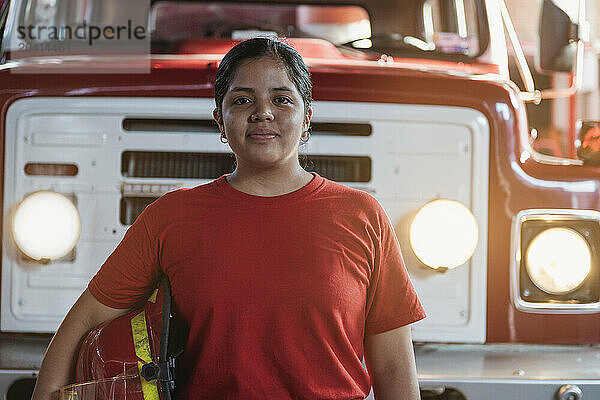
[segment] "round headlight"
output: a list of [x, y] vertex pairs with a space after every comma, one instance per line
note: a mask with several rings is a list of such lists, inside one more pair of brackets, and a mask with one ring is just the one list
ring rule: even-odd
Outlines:
[[424, 264], [435, 269], [442, 268], [454, 268], [463, 264], [472, 256], [478, 241], [478, 228], [476, 220], [468, 208], [456, 201], [442, 199], [432, 201], [423, 206], [416, 215], [410, 227], [410, 242], [415, 254]]
[[591, 269], [591, 253], [590, 248], [585, 239], [576, 231], [566, 228], [550, 228], [538, 234], [531, 242], [528, 247], [525, 260], [527, 272], [535, 285], [545, 292], [552, 294], [565, 294], [579, 287], [587, 277]]
[[79, 238], [81, 227], [79, 213], [72, 201], [62, 194], [46, 191], [39, 191], [28, 196], [17, 206], [12, 223], [13, 236], [17, 246], [23, 253], [35, 260], [56, 260], [66, 255], [73, 249]]

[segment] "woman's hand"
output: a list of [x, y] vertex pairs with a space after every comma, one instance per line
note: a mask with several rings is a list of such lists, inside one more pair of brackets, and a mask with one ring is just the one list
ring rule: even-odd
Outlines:
[[415, 360], [411, 336], [410, 326], [405, 326], [385, 332], [365, 337], [365, 358], [368, 371], [372, 381], [374, 393], [376, 400], [416, 400], [420, 399]]
[[74, 369], [78, 355], [78, 351], [82, 342], [89, 331], [103, 322], [114, 318], [129, 311], [125, 309], [116, 309], [105, 306], [93, 297], [90, 292], [86, 289], [73, 306], [55, 334], [45, 354], [33, 394], [32, 400], [54, 400], [59, 398], [58, 390], [74, 381]]

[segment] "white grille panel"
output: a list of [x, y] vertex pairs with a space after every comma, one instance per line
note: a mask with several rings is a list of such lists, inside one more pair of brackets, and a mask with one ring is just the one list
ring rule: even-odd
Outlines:
[[[168, 132], [139, 130], [134, 132], [122, 130], [125, 118], [210, 119], [214, 104], [212, 99], [43, 98], [18, 101], [9, 109], [7, 123], [4, 207], [5, 218], [2, 275], [2, 330], [41, 332], [55, 330], [64, 314], [123, 235], [127, 227], [119, 221], [119, 209], [123, 188], [143, 185], [155, 187], [194, 186], [208, 181], [200, 179], [138, 178], [124, 177], [121, 173], [121, 155], [124, 151], [225, 152], [229, 149], [219, 142], [218, 135], [212, 128]], [[413, 338], [420, 341], [484, 342], [485, 338], [485, 299], [487, 232], [487, 196], [489, 129], [486, 118], [475, 110], [453, 107], [364, 103], [314, 102], [314, 121], [324, 123], [353, 123], [370, 125], [373, 131], [367, 136], [349, 136], [332, 133], [313, 135], [305, 150], [308, 154], [369, 157], [371, 161], [370, 182], [347, 184], [370, 192], [382, 203], [394, 224], [402, 246], [408, 270], [429, 316], [426, 320], [415, 325]], [[75, 260], [41, 265], [23, 262], [18, 255], [9, 231], [10, 212], [27, 193], [41, 189], [57, 191], [76, 197], [82, 221], [82, 235], [75, 251]], [[480, 226], [480, 242], [472, 259], [463, 266], [442, 275], [422, 267], [410, 250], [406, 233], [411, 217], [422, 205], [436, 198], [447, 198], [460, 201], [472, 210]], [[22, 169], [27, 162], [76, 164], [79, 172], [76, 176], [26, 176]]]

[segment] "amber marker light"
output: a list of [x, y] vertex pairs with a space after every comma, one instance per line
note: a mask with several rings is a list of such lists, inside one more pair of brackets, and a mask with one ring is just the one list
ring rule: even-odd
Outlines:
[[539, 233], [529, 244], [526, 254], [526, 266], [527, 272], [534, 284], [542, 290], [550, 294], [564, 294], [576, 290], [585, 280], [591, 271], [591, 252], [588, 243], [578, 232], [568, 228], [550, 228]]
[[478, 242], [478, 226], [474, 216], [468, 208], [456, 201], [444, 199], [429, 202], [419, 210], [410, 226], [410, 244], [417, 258], [426, 265], [436, 270], [441, 271], [458, 267], [468, 261], [473, 254]]
[[55, 260], [67, 255], [75, 246], [79, 238], [81, 230], [80, 216], [76, 207], [70, 199], [59, 193], [48, 191], [39, 191], [26, 196], [17, 207], [13, 216], [12, 225], [13, 237], [18, 248], [26, 255], [35, 260], [43, 262]]

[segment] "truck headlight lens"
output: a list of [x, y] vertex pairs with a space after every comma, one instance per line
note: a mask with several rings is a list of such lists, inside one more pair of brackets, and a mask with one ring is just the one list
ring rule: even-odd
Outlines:
[[74, 247], [79, 239], [81, 228], [80, 217], [77, 209], [70, 199], [59, 193], [47, 191], [40, 191], [27, 196], [17, 207], [12, 220], [12, 230], [14, 239], [18, 248], [27, 256], [37, 261], [56, 260], [68, 254]]
[[593, 210], [571, 209], [526, 209], [519, 212], [513, 220], [510, 278], [511, 282], [511, 294], [515, 307], [521, 311], [539, 313], [591, 313], [600, 312], [600, 212]]
[[478, 241], [478, 227], [475, 218], [469, 209], [457, 201], [442, 199], [432, 201], [423, 206], [416, 215], [410, 227], [410, 241], [412, 249], [421, 262], [434, 269], [449, 269], [457, 267], [463, 264], [472, 256]]
[[579, 287], [590, 273], [591, 267], [591, 253], [590, 248], [585, 239], [574, 230], [566, 228], [550, 228], [538, 234], [531, 242], [527, 250], [525, 262], [527, 271], [534, 284], [546, 292], [552, 294], [565, 294]]

